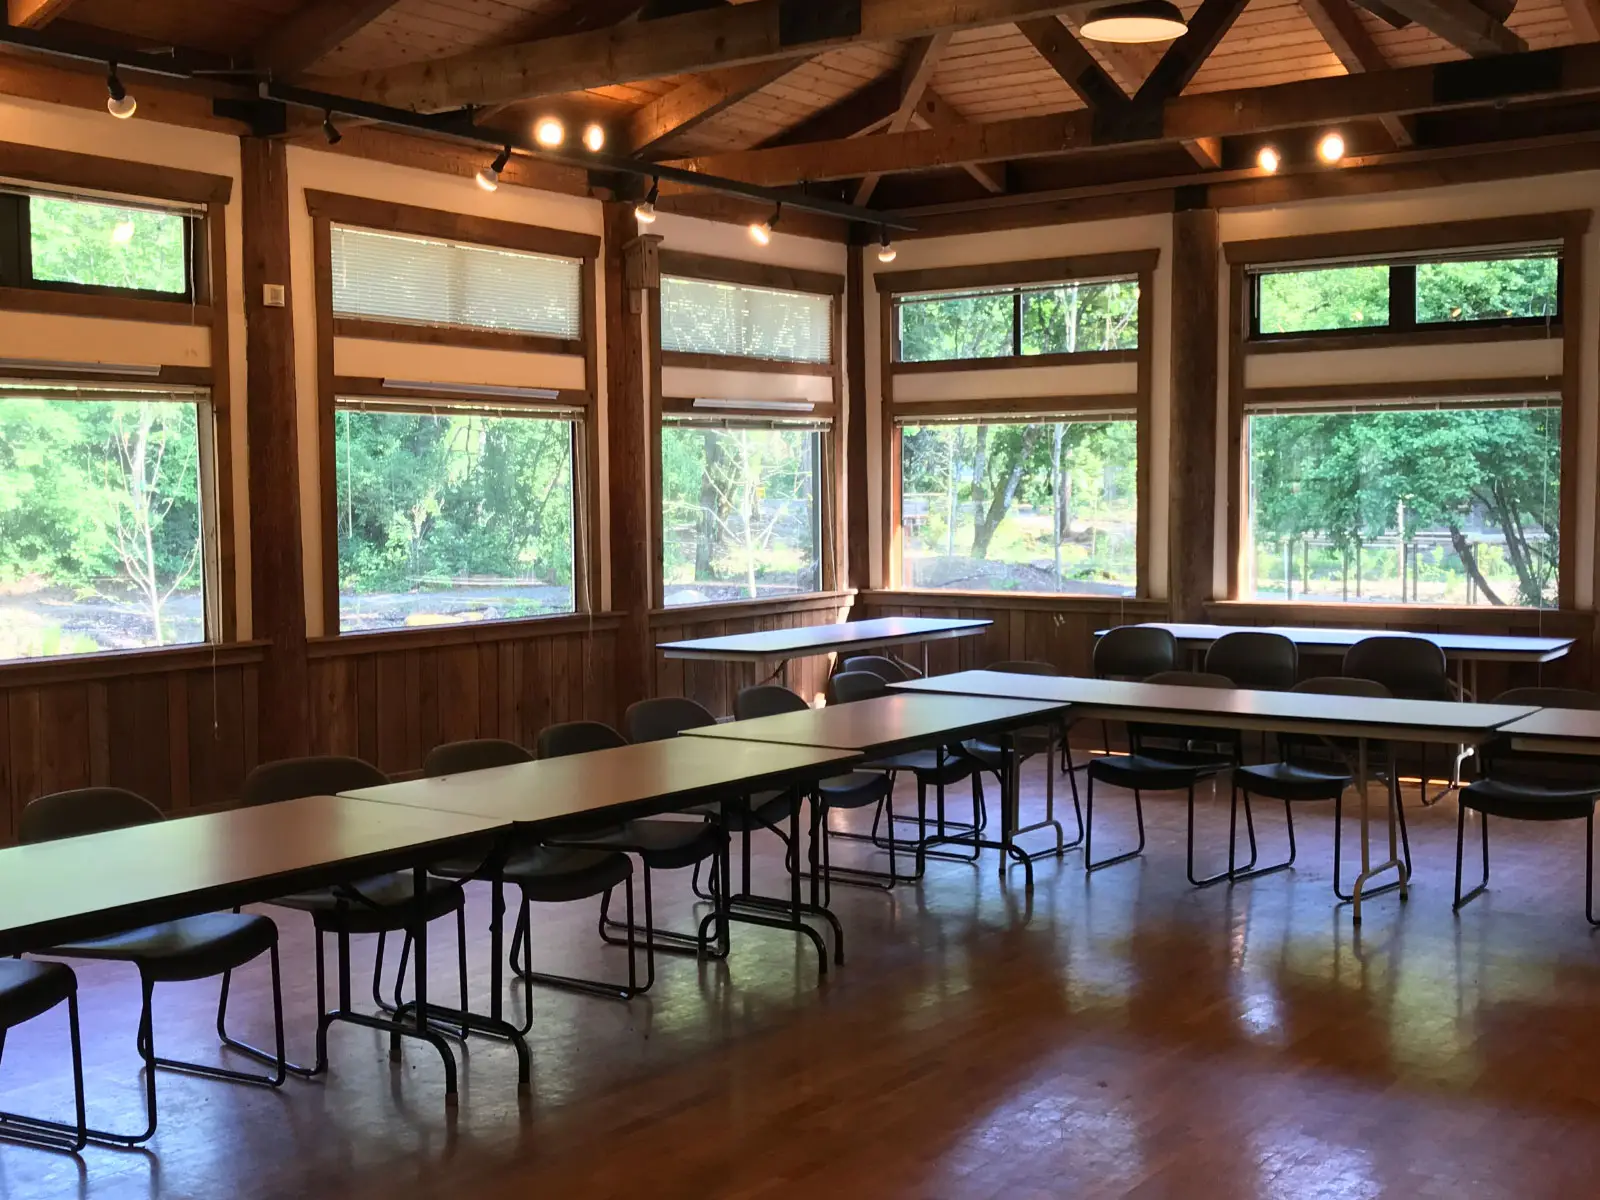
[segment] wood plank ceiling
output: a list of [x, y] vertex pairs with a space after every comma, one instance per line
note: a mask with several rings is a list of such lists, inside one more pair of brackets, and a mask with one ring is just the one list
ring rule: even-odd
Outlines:
[[[856, 0], [869, 22], [959, 7], [1022, 17], [986, 25], [928, 17], [929, 35], [898, 40], [825, 40], [793, 58], [755, 56], [724, 63], [706, 50], [708, 69], [487, 104], [477, 114], [486, 126], [523, 127], [541, 112], [606, 123], [611, 145], [659, 159], [692, 159], [814, 140], [898, 134], [1077, 112], [1092, 102], [1098, 113], [1145, 110], [1173, 94], [1189, 96], [1459, 60], [1523, 47], [1536, 50], [1594, 40], [1600, 33], [1600, 0], [1360, 0], [1204, 0], [1178, 0], [1192, 28], [1163, 63], [1164, 47], [1116, 46], [1076, 39], [1076, 23], [1093, 5], [1032, 6], [998, 0], [952, 7], [921, 0]], [[641, 21], [640, 0], [140, 0], [8, 0], [10, 22], [142, 49], [173, 45], [220, 56], [347, 95], [427, 62]], [[959, 200], [1051, 183], [1045, 159], [1019, 163], [971, 161], [954, 168], [914, 170], [829, 184], [831, 195], [896, 208], [925, 198]], [[1197, 137], [1179, 143], [1099, 156], [1093, 175], [1115, 177], [1122, 161], [1129, 176], [1238, 167], [1249, 146], [1227, 147], [1222, 137]], [[1359, 150], [1394, 151], [1418, 145], [1419, 117], [1393, 114], [1365, 123]], [[717, 0], [652, 0], [643, 17], [681, 20], [682, 13], [725, 6]], [[837, 0], [816, 0], [816, 10], [851, 9]], [[779, 0], [741, 0], [776, 10]]]

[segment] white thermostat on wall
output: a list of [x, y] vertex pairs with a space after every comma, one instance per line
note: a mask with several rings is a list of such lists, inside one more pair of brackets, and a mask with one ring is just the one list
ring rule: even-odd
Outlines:
[[285, 285], [268, 283], [263, 285], [263, 305], [270, 307], [284, 307], [286, 302], [286, 290]]

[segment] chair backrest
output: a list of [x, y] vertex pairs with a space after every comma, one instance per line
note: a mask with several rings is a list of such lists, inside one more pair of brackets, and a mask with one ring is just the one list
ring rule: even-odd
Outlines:
[[35, 799], [25, 807], [18, 821], [17, 838], [23, 844], [43, 842], [161, 821], [165, 816], [153, 803], [135, 793], [121, 788], [98, 786], [52, 793]]
[[1394, 697], [1429, 700], [1454, 700], [1456, 695], [1449, 681], [1444, 652], [1434, 643], [1424, 638], [1404, 635], [1376, 635], [1357, 642], [1346, 651], [1341, 670], [1341, 675], [1370, 679], [1384, 684]]
[[1265, 631], [1246, 630], [1228, 633], [1217, 639], [1206, 652], [1204, 671], [1226, 677], [1242, 688], [1268, 690], [1286, 690], [1293, 687], [1298, 675], [1298, 651], [1293, 641], [1284, 635]]
[[1391, 698], [1392, 694], [1383, 684], [1371, 679], [1343, 676], [1318, 676], [1297, 683], [1289, 690], [1299, 693], [1310, 693], [1375, 698]]
[[241, 799], [244, 806], [254, 806], [316, 795], [332, 795], [363, 788], [381, 786], [390, 782], [386, 775], [370, 764], [358, 758], [341, 756], [313, 756], [274, 761], [257, 766], [244, 780]]
[[[1285, 760], [1307, 766], [1342, 768], [1355, 750], [1356, 742], [1352, 739], [1326, 739], [1310, 734], [1278, 734], [1276, 741]], [[1382, 683], [1369, 679], [1344, 676], [1318, 676], [1297, 683], [1290, 690], [1297, 693], [1304, 693], [1372, 698], [1392, 698], [1392, 693]], [[1368, 748], [1371, 762], [1386, 761], [1388, 751], [1387, 742], [1369, 741]]]
[[433, 748], [424, 759], [423, 775], [430, 778], [529, 762], [533, 757], [525, 748], [509, 740], [490, 738], [482, 738], [445, 743]]
[[545, 759], [615, 748], [629, 744], [628, 740], [612, 727], [602, 722], [586, 721], [557, 723], [541, 730], [536, 741], [537, 758]]
[[684, 730], [716, 724], [716, 716], [699, 703], [684, 697], [657, 697], [638, 701], [628, 707], [625, 714], [625, 724], [628, 740], [637, 743], [666, 739], [675, 736]]
[[1600, 710], [1600, 693], [1573, 688], [1535, 686], [1514, 688], [1499, 694], [1492, 702], [1499, 704], [1553, 708], [1592, 710]]
[[988, 665], [986, 669], [993, 672], [1041, 676], [1058, 676], [1062, 673], [1051, 663], [1033, 660], [1009, 660]]
[[879, 675], [863, 671], [846, 671], [833, 675], [829, 682], [829, 703], [845, 704], [889, 694], [889, 686]]
[[[1185, 748], [1191, 743], [1210, 745], [1231, 745], [1237, 741], [1237, 735], [1230, 731], [1213, 727], [1157, 724], [1129, 722], [1130, 743], [1136, 752], [1160, 751], [1163, 746], [1174, 742]], [[1141, 682], [1160, 685], [1221, 689], [1232, 689], [1235, 685], [1227, 677], [1211, 673], [1182, 670], [1167, 670], [1154, 673]]]
[[840, 667], [840, 672], [865, 672], [873, 674], [889, 683], [898, 683], [921, 677], [921, 672], [897, 660], [882, 655], [857, 655], [845, 659]]
[[1234, 681], [1226, 676], [1210, 672], [1181, 670], [1167, 670], [1152, 674], [1141, 681], [1149, 684], [1224, 689], [1230, 689], [1235, 687]]
[[745, 720], [791, 712], [804, 711], [810, 707], [804, 699], [787, 688], [774, 684], [749, 686], [740, 691], [735, 699], [734, 713], [736, 720]]
[[1116, 627], [1107, 631], [1094, 645], [1092, 664], [1096, 677], [1141, 680], [1155, 673], [1173, 669], [1177, 654], [1176, 640], [1169, 630], [1151, 626], [1134, 625]]

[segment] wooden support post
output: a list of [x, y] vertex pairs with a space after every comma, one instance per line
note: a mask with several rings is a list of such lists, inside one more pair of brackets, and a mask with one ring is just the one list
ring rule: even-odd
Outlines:
[[1169, 592], [1172, 619], [1182, 621], [1204, 620], [1204, 603], [1212, 597], [1217, 471], [1219, 242], [1216, 210], [1202, 208], [1176, 212], [1173, 219], [1170, 473], [1169, 478]]
[[846, 502], [847, 586], [865, 592], [870, 585], [867, 383], [865, 356], [865, 335], [864, 245], [850, 247], [847, 267], [845, 303], [846, 307]]
[[[309, 753], [310, 736], [304, 571], [298, 457], [296, 367], [290, 284], [290, 207], [285, 144], [280, 140], [242, 137], [243, 288], [246, 323], [249, 496], [253, 637], [272, 642], [260, 672], [259, 751], [263, 761]], [[265, 303], [268, 284], [282, 287], [281, 303]]]
[[647, 340], [648, 319], [659, 302], [659, 275], [650, 268], [658, 238], [639, 237], [633, 202], [609, 202], [604, 205], [604, 283], [607, 320], [607, 441], [609, 452], [609, 542], [612, 609], [623, 616], [618, 632], [615, 684], [616, 713], [619, 718], [628, 705], [652, 693], [653, 653], [649, 633], [649, 613], [653, 602], [652, 557], [658, 553], [649, 503], [659, 492], [652, 482], [654, 455], [651, 451], [652, 376], [659, 373], [659, 360]]

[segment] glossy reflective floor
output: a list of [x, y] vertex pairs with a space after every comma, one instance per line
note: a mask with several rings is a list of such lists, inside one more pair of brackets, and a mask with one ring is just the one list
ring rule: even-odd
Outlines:
[[[1410, 812], [1418, 867], [1412, 901], [1374, 900], [1359, 935], [1329, 895], [1331, 813], [1313, 805], [1302, 815], [1298, 872], [1196, 892], [1184, 880], [1182, 803], [1166, 796], [1146, 803], [1152, 832], [1146, 857], [1085, 878], [1076, 854], [1040, 864], [1031, 906], [1015, 869], [1002, 887], [994, 865], [934, 864], [922, 888], [834, 891], [849, 940], [847, 963], [818, 988], [812, 952], [784, 932], [739, 926], [728, 965], [664, 957], [656, 991], [630, 1004], [536, 992], [535, 1096], [519, 1105], [509, 1050], [476, 1040], [464, 1056], [460, 1111], [445, 1112], [437, 1058], [417, 1047], [391, 1068], [382, 1036], [350, 1027], [334, 1032], [332, 1078], [272, 1092], [162, 1075], [162, 1127], [148, 1154], [91, 1150], [82, 1159], [0, 1147], [0, 1195], [10, 1198], [113, 1197], [942, 1197], [1515, 1198], [1595, 1195], [1600, 1184], [1600, 949], [1582, 917], [1583, 825], [1495, 825], [1494, 889], [1455, 918], [1449, 908], [1456, 812], [1452, 801]], [[126, 970], [82, 963], [92, 1119], [133, 1125], [140, 1093], [133, 1044], [137, 992]], [[67, 1101], [62, 1016], [50, 1015], [11, 1037], [0, 1070], [0, 1106], [62, 1111]], [[621, 971], [620, 951], [596, 949], [591, 903], [539, 913], [538, 953], [549, 970]], [[214, 1056], [212, 984], [158, 988], [157, 1046], [164, 1052]], [[309, 931], [303, 915], [281, 912], [293, 1052], [310, 1055]], [[1132, 832], [1128, 802], [1105, 803], [1104, 851]], [[259, 974], [242, 990], [240, 1013], [267, 1036]], [[688, 924], [682, 877], [662, 883], [670, 924]], [[1202, 811], [1202, 840], [1221, 853], [1224, 809]], [[483, 978], [483, 897], [474, 896], [474, 975]], [[778, 858], [765, 846], [759, 869], [777, 887]], [[442, 937], [435, 988], [450, 986]]]

